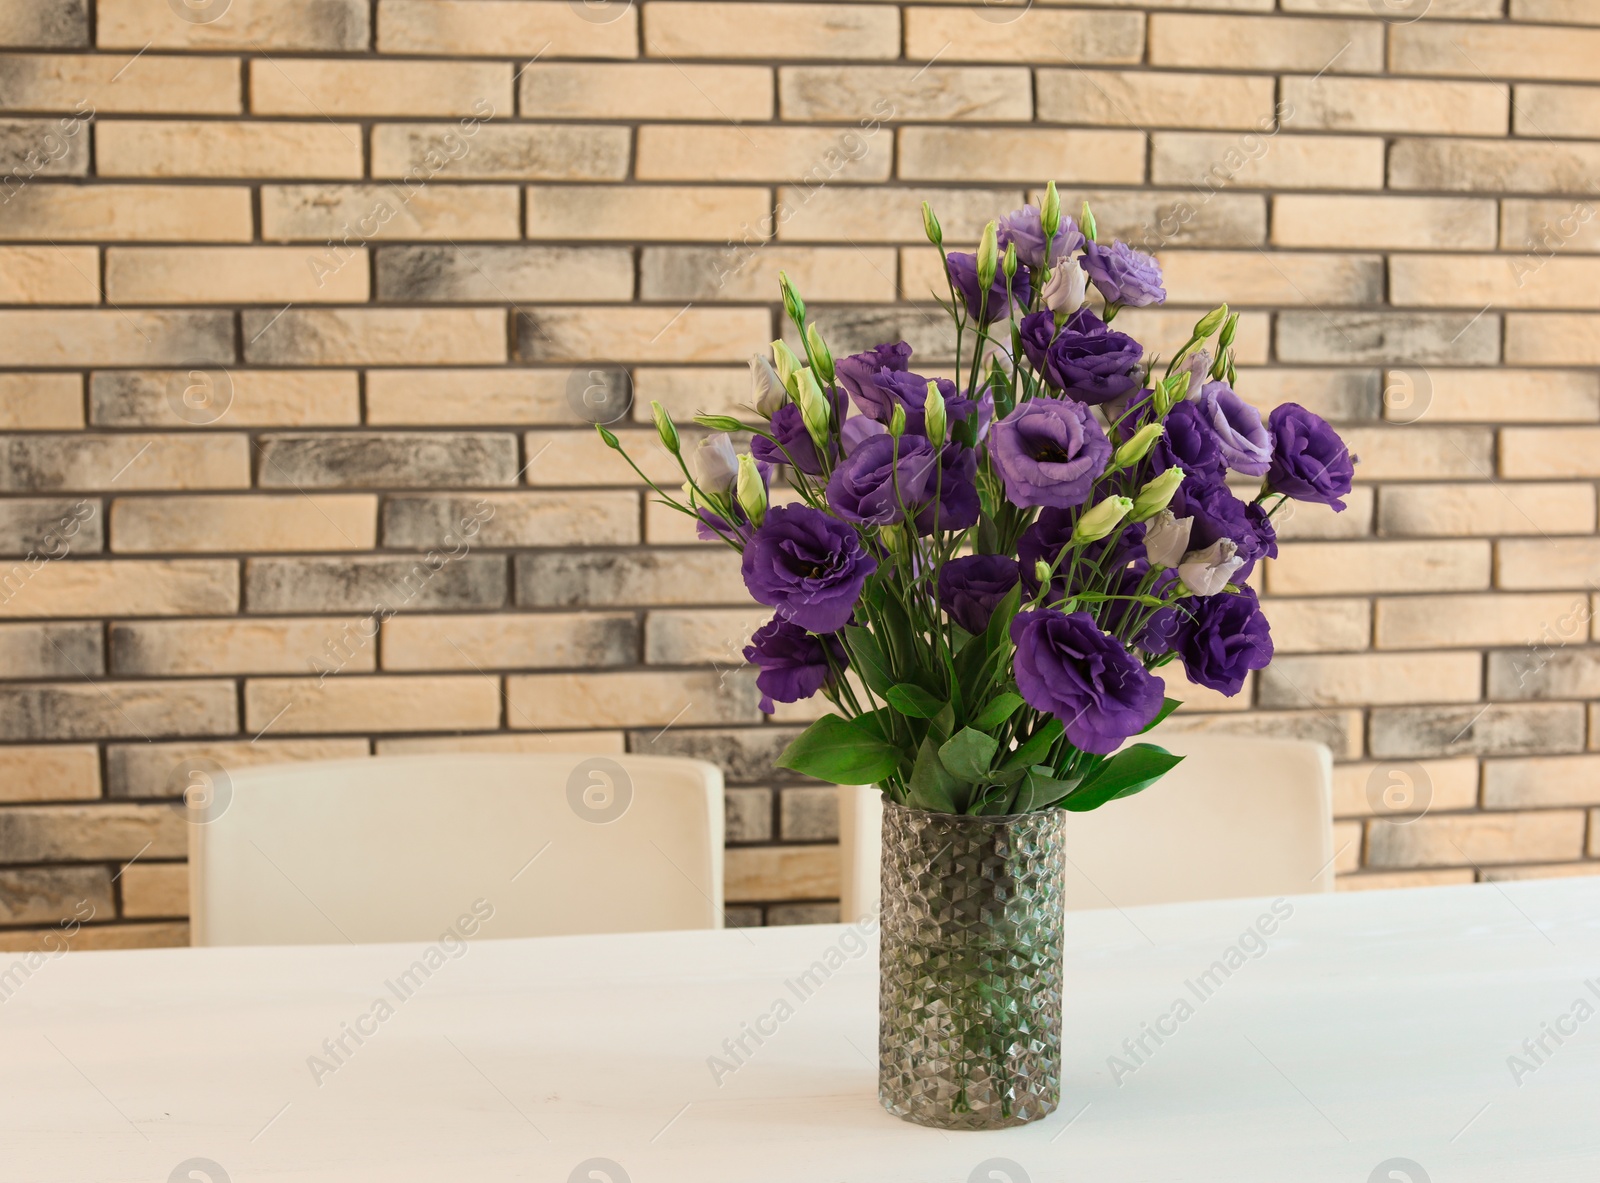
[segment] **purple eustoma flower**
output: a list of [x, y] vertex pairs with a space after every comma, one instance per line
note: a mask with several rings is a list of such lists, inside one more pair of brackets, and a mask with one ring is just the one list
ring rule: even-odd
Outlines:
[[1326, 421], [1298, 404], [1286, 403], [1276, 408], [1268, 418], [1274, 447], [1267, 480], [1270, 488], [1298, 500], [1325, 504], [1340, 512], [1346, 507], [1341, 497], [1351, 492], [1354, 461], [1342, 439]]
[[1016, 561], [1004, 555], [986, 554], [961, 557], [947, 562], [939, 573], [938, 586], [939, 603], [952, 620], [968, 632], [977, 635], [986, 629], [995, 610], [1019, 579], [1019, 569]]
[[865, 581], [877, 570], [877, 561], [866, 552], [854, 527], [806, 505], [773, 506], [743, 552], [742, 573], [747, 588], [757, 601], [775, 608], [779, 616], [815, 633], [833, 633], [849, 622]]
[[1219, 482], [1224, 478], [1226, 466], [1215, 434], [1196, 404], [1181, 400], [1170, 409], [1163, 423], [1165, 430], [1152, 447], [1151, 454], [1153, 472], [1158, 473], [1173, 467], [1182, 468], [1189, 479], [1207, 482]]
[[1059, 719], [1065, 726], [1067, 738], [1083, 752], [1110, 754], [1128, 737], [1138, 733], [1154, 719], [1164, 702], [1163, 686], [1118, 639], [1100, 630], [1089, 613], [1039, 609], [1019, 613], [1012, 622], [1009, 633], [1015, 645], [1014, 667], [1019, 692], [1030, 705]]
[[[911, 347], [903, 343], [896, 343], [844, 358], [836, 363], [836, 372], [840, 383], [850, 395], [865, 416], [883, 425], [890, 423], [897, 405], [905, 411], [907, 432], [920, 435], [926, 432], [925, 407], [929, 378], [908, 371]], [[947, 422], [954, 422], [972, 413], [973, 405], [970, 400], [958, 396], [955, 384], [947, 379], [937, 379], [938, 387], [946, 402]]]
[[1251, 513], [1250, 506], [1235, 496], [1225, 483], [1218, 481], [1209, 482], [1185, 478], [1169, 506], [1175, 516], [1193, 518], [1189, 544], [1190, 550], [1202, 550], [1225, 538], [1233, 541], [1243, 563], [1236, 576], [1237, 581], [1248, 578], [1259, 558], [1276, 552], [1275, 536], [1262, 515]]
[[1086, 502], [1096, 479], [1104, 472], [1113, 452], [1109, 441], [1086, 404], [1073, 400], [1037, 398], [1021, 402], [1010, 414], [994, 425], [988, 445], [990, 459], [1004, 480], [1007, 499], [1019, 507], [1044, 506], [1070, 508]]
[[1075, 221], [1070, 216], [1062, 215], [1047, 254], [1041, 212], [1037, 206], [1028, 205], [1001, 218], [998, 224], [997, 245], [1002, 256], [1009, 242], [1014, 243], [1020, 263], [1031, 269], [1054, 268], [1060, 259], [1083, 246], [1085, 240]]
[[[1030, 274], [1026, 266], [1020, 264], [1014, 277], [1010, 282], [1011, 306], [1007, 300], [1007, 280], [998, 266], [982, 311], [983, 323], [992, 323], [1010, 316], [1012, 306], [1019, 310], [1026, 307], [1031, 297], [1031, 283]], [[977, 270], [977, 257], [975, 253], [950, 252], [947, 257], [948, 273], [970, 316], [976, 321], [980, 315], [980, 291]]]
[[1034, 367], [1047, 384], [1083, 402], [1098, 405], [1138, 389], [1139, 381], [1136, 370], [1143, 353], [1142, 345], [1125, 334], [1110, 330], [1089, 308], [1082, 308], [1066, 320], [1057, 333], [1053, 313], [1043, 309], [1024, 318], [1019, 327], [1024, 350]]
[[[1064, 548], [1072, 542], [1076, 516], [1071, 510], [1046, 507], [1041, 510], [1036, 520], [1024, 530], [1017, 544], [1018, 558], [1024, 588], [1028, 597], [1036, 596], [1041, 588], [1036, 568], [1039, 561], [1058, 566], [1045, 602], [1050, 603], [1065, 597], [1071, 592], [1067, 584], [1068, 562], [1057, 563]], [[1133, 523], [1083, 548], [1082, 557], [1084, 564], [1099, 566], [1103, 559], [1107, 571], [1142, 565], [1145, 557], [1143, 546], [1145, 524]], [[1080, 570], [1077, 577], [1080, 585], [1085, 572]]]
[[755, 682], [762, 695], [759, 707], [763, 714], [774, 714], [774, 701], [789, 703], [811, 698], [830, 681], [833, 670], [828, 659], [832, 656], [834, 666], [842, 670], [849, 660], [837, 636], [816, 637], [789, 620], [777, 616], [755, 632], [743, 653], [746, 660], [760, 668]]
[[[772, 464], [789, 464], [792, 457], [795, 468], [808, 475], [819, 476], [823, 473], [823, 465], [817, 447], [806, 429], [799, 406], [791, 402], [779, 408], [771, 418], [770, 429], [776, 439], [770, 440], [763, 436], [754, 436], [751, 441], [751, 454], [756, 460]], [[836, 459], [836, 445], [829, 440], [829, 459]]]
[[1081, 263], [1091, 282], [1101, 293], [1107, 302], [1136, 307], [1161, 304], [1166, 298], [1160, 266], [1153, 257], [1116, 240], [1109, 248], [1092, 240], [1085, 245]]
[[924, 436], [906, 435], [897, 440], [885, 433], [865, 440], [834, 470], [826, 489], [828, 504], [841, 519], [862, 524], [889, 525], [901, 522], [909, 511], [931, 499], [939, 464], [934, 448]]
[[1267, 474], [1273, 456], [1272, 441], [1257, 409], [1240, 398], [1225, 381], [1212, 381], [1202, 386], [1198, 405], [1202, 415], [1214, 433], [1223, 459], [1228, 467], [1244, 475], [1259, 477]]
[[941, 448], [937, 494], [930, 488], [923, 504], [913, 509], [915, 527], [919, 535], [928, 535], [940, 530], [955, 531], [968, 529], [977, 524], [981, 511], [981, 502], [976, 484], [977, 456], [975, 450], [951, 442]]
[[1204, 598], [1187, 598], [1179, 603], [1175, 645], [1191, 681], [1230, 696], [1239, 693], [1248, 672], [1266, 667], [1274, 653], [1269, 626], [1253, 590], [1244, 587], [1239, 594], [1221, 594]]

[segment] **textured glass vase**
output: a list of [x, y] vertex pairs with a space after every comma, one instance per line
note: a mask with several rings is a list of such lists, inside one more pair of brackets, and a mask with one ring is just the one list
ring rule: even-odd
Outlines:
[[914, 1123], [946, 1129], [990, 1129], [1027, 1124], [1053, 1112], [1060, 1100], [1063, 897], [1063, 813], [1057, 810], [1002, 817], [977, 817], [923, 812], [884, 799], [880, 976], [879, 1097], [888, 1112]]

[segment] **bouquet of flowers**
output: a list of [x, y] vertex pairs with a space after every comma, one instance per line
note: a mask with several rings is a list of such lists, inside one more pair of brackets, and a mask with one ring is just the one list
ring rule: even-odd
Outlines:
[[[661, 405], [652, 406], [660, 436], [687, 478], [680, 498], [654, 487], [664, 503], [698, 519], [699, 534], [735, 548], [750, 595], [775, 611], [744, 652], [757, 668], [763, 710], [823, 693], [838, 710], [813, 723], [785, 750], [780, 765], [837, 784], [876, 784], [895, 802], [919, 810], [971, 815], [1012, 815], [1046, 809], [1089, 810], [1146, 788], [1181, 759], [1148, 742], [1123, 746], [1177, 708], [1152, 670], [1178, 659], [1192, 681], [1232, 696], [1273, 655], [1269, 626], [1247, 581], [1260, 559], [1277, 554], [1272, 515], [1290, 498], [1344, 508], [1354, 460], [1328, 423], [1295, 403], [1278, 406], [1266, 421], [1234, 392], [1233, 342], [1239, 318], [1224, 305], [1200, 318], [1187, 342], [1165, 364], [1111, 324], [1122, 309], [1160, 304], [1166, 298], [1157, 261], [1119, 241], [1102, 242], [1087, 203], [1079, 220], [1063, 214], [1053, 183], [1042, 201], [987, 224], [975, 253], [946, 252], [939, 220], [924, 202], [925, 233], [943, 259], [955, 339], [954, 378], [914, 373], [911, 346], [899, 341], [836, 360], [786, 275], [781, 294], [804, 359], [781, 340], [752, 362], [752, 418], [697, 414], [711, 433], [687, 451]], [[1229, 473], [1256, 483], [1249, 501], [1230, 488]], [[780, 470], [790, 490], [775, 500], [773, 480]]]

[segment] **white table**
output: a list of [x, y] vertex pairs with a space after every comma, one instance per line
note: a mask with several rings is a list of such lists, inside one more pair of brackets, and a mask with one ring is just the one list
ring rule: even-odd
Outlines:
[[[1106, 1060], [1188, 992], [1185, 985], [1236, 941], [1266, 904], [1232, 901], [1072, 914], [1068, 929], [1064, 1103], [1051, 1119], [1015, 1131], [951, 1134], [914, 1127], [883, 1114], [875, 1098], [875, 941], [818, 989], [735, 1071], [716, 1082], [706, 1060], [787, 992], [784, 982], [852, 934], [846, 926], [476, 942], [400, 1002], [386, 988], [420, 953], [408, 945], [71, 953], [43, 967], [0, 1007], [0, 1177], [8, 1183], [165, 1183], [179, 1162], [198, 1157], [220, 1164], [232, 1181], [592, 1180], [613, 1183], [965, 1183], [984, 1160], [1008, 1160], [977, 1176], [1007, 1182], [1220, 1181], [1592, 1181], [1600, 1176], [1600, 1014], [1588, 1019], [1517, 1083], [1507, 1059], [1583, 997], [1600, 1006], [1584, 981], [1600, 979], [1600, 880], [1553, 880], [1297, 899], [1259, 958], [1248, 960], [1118, 1084]], [[395, 1011], [318, 1084], [307, 1061], [382, 997]], [[1421, 1165], [1389, 1175], [1374, 1168], [1398, 1157]]]

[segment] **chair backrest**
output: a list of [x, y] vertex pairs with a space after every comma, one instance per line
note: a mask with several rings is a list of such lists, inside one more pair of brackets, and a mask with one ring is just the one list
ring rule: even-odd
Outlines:
[[[1067, 814], [1065, 896], [1068, 911], [1200, 899], [1290, 895], [1334, 890], [1330, 755], [1326, 746], [1306, 742], [1172, 732], [1152, 738], [1186, 759], [1153, 787], [1090, 812]], [[850, 787], [839, 790], [843, 876], [840, 913], [849, 922], [876, 912], [879, 900], [882, 798], [876, 787]]]
[[460, 936], [506, 937], [721, 927], [723, 918], [723, 784], [720, 770], [701, 761], [660, 757], [557, 754], [431, 754], [306, 763], [244, 769], [215, 776], [214, 797], [205, 813], [192, 806], [190, 865], [192, 943], [199, 945], [306, 944], [435, 940], [452, 929]]

